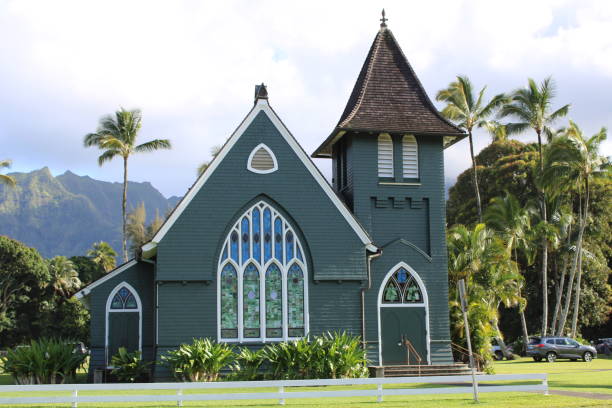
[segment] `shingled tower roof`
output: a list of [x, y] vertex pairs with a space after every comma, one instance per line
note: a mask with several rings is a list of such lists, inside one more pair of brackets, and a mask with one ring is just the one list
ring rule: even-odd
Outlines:
[[464, 132], [441, 116], [429, 98], [392, 33], [383, 21], [371, 47], [340, 120], [333, 132], [313, 154], [312, 157], [330, 157], [333, 145], [348, 131], [392, 132], [447, 136], [447, 141], [455, 141], [465, 136]]

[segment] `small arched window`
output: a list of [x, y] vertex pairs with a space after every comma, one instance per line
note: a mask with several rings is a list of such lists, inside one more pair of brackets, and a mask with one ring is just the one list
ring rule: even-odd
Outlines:
[[393, 142], [390, 134], [383, 133], [378, 136], [378, 177], [385, 178], [390, 178], [394, 177], [393, 165]]
[[248, 160], [247, 169], [255, 173], [262, 174], [266, 174], [271, 173], [277, 170], [278, 166], [276, 158], [273, 152], [269, 147], [262, 143], [254, 148], [249, 156]]
[[414, 179], [419, 178], [418, 159], [418, 147], [417, 142], [415, 136], [411, 135], [405, 135], [402, 139], [402, 149], [403, 171], [403, 178], [409, 178]]
[[424, 303], [424, 299], [419, 285], [412, 275], [404, 268], [400, 267], [389, 279], [383, 291], [382, 303], [385, 304], [413, 304]]
[[114, 296], [112, 300], [110, 309], [115, 310], [120, 310], [137, 309], [138, 307], [136, 299], [132, 293], [127, 287], [123, 286], [119, 290]]

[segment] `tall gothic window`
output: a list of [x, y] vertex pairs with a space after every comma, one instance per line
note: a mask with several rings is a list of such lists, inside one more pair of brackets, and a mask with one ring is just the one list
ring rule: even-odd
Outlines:
[[378, 136], [378, 177], [383, 178], [390, 178], [394, 177], [393, 146], [393, 142], [390, 134], [383, 133]]
[[230, 231], [224, 242], [221, 252], [218, 271], [219, 309], [219, 339], [223, 341], [265, 341], [284, 340], [306, 336], [307, 330], [307, 269], [302, 245], [295, 231], [283, 216], [266, 202], [259, 202], [242, 215]]
[[403, 168], [402, 166], [403, 174], [403, 178], [419, 179], [418, 159], [418, 145], [415, 136], [411, 135], [404, 135], [402, 139], [402, 150]]

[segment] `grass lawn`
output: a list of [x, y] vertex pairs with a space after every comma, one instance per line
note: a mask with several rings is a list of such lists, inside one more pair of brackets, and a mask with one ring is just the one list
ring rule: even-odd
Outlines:
[[[565, 361], [561, 360], [554, 363], [537, 363], [530, 359], [522, 359], [513, 361], [495, 362], [495, 374], [549, 373], [549, 387], [553, 390], [560, 390], [612, 394], [612, 359], [599, 358], [590, 363]], [[375, 397], [287, 400], [286, 405], [297, 407], [319, 408], [332, 406], [337, 407], [404, 407], [408, 405], [422, 407], [464, 407], [473, 406], [469, 387], [468, 393], [459, 395], [434, 395], [385, 397], [384, 403], [376, 403]], [[587, 398], [552, 395], [548, 396], [532, 393], [493, 393], [489, 394], [481, 394], [479, 406], [488, 407], [612, 407], [612, 400], [600, 400]], [[278, 401], [263, 400], [257, 401], [199, 402], [185, 402], [184, 406], [263, 407], [278, 407]], [[83, 407], [167, 407], [176, 406], [176, 403], [136, 403], [78, 404]], [[173, 394], [173, 392], [161, 390], [157, 391], [134, 391], [129, 393], [166, 394]], [[116, 392], [91, 392], [81, 392], [81, 395], [111, 395]], [[277, 391], [269, 389], [242, 389], [237, 392], [250, 392]], [[11, 379], [5, 375], [0, 375], [0, 384], [12, 384]], [[1, 393], [0, 397], [16, 396], [25, 394]], [[325, 390], [341, 390], [347, 387], [326, 387]], [[211, 392], [202, 390], [191, 390], [184, 393], [194, 393]], [[305, 387], [298, 389], [304, 391], [322, 388]], [[69, 393], [53, 393], [53, 395], [69, 395]], [[294, 388], [285, 390], [289, 392], [298, 390]], [[363, 389], [368, 387], [358, 387]], [[219, 390], [213, 392], [223, 392]]]

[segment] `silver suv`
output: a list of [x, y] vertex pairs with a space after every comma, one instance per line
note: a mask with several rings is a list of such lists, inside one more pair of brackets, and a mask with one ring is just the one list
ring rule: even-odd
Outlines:
[[585, 362], [589, 362], [598, 355], [595, 348], [589, 345], [582, 345], [573, 339], [565, 337], [532, 337], [527, 347], [527, 356], [531, 356], [536, 361], [540, 362], [543, 358], [552, 363], [558, 358], [566, 358], [574, 361], [582, 358]]

